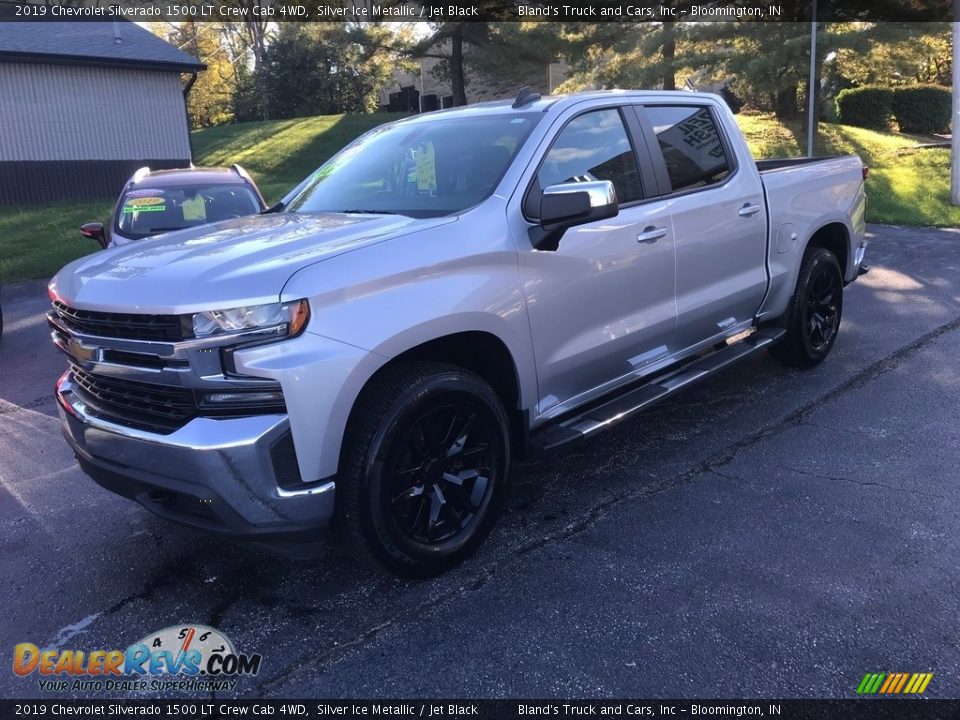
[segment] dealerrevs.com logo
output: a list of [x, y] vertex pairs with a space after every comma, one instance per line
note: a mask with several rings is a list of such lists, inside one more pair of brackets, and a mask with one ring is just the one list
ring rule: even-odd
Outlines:
[[231, 691], [236, 684], [238, 676], [256, 676], [261, 668], [262, 655], [238, 653], [230, 639], [216, 629], [196, 624], [169, 627], [147, 636], [124, 649], [92, 649], [86, 650], [41, 648], [27, 641], [14, 647], [13, 672], [22, 677], [37, 676], [40, 690], [46, 692], [189, 691]]

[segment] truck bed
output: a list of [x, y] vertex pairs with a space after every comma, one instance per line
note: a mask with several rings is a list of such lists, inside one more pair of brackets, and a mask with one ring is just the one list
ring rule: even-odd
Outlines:
[[798, 157], [780, 158], [760, 159], [755, 161], [756, 167], [761, 174], [773, 172], [779, 170], [825, 161], [838, 159], [845, 156], [800, 156]]
[[832, 157], [804, 157], [756, 161], [766, 201], [769, 227], [768, 262], [771, 290], [760, 312], [760, 316], [777, 317], [785, 310], [795, 283], [799, 264], [794, 252], [796, 247], [803, 247], [807, 240], [818, 228], [830, 223], [840, 223], [848, 228], [849, 247], [846, 258], [841, 258], [844, 280], [851, 281], [856, 270], [852, 263], [858, 238], [863, 230], [864, 189], [862, 160], [855, 155]]

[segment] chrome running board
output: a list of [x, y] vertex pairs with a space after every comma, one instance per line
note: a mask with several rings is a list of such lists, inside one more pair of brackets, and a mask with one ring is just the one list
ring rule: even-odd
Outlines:
[[560, 419], [532, 433], [530, 441], [533, 450], [548, 450], [588, 436], [628, 418], [637, 412], [694, 383], [770, 345], [784, 336], [785, 330], [781, 328], [767, 327], [753, 332], [742, 340], [674, 368], [668, 369], [642, 385], [633, 387], [626, 391], [591, 404], [589, 408], [575, 415]]

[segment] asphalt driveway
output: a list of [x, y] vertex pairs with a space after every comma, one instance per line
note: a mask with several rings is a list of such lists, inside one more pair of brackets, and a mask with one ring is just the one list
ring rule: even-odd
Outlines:
[[[422, 583], [393, 582], [350, 567], [333, 549], [320, 561], [279, 560], [159, 520], [138, 506], [102, 490], [79, 471], [59, 431], [51, 388], [65, 365], [49, 342], [43, 315], [48, 302], [42, 282], [3, 287], [6, 328], [0, 350], [0, 656], [20, 641], [64, 648], [121, 648], [157, 629], [190, 621], [221, 628], [243, 651], [263, 654], [262, 673], [236, 686], [240, 695], [323, 697], [505, 696], [734, 697], [850, 697], [865, 672], [934, 672], [926, 696], [960, 697], [960, 486], [960, 232], [874, 227], [867, 259], [874, 270], [849, 289], [840, 339], [830, 360], [811, 372], [790, 371], [760, 355], [656, 407], [638, 419], [538, 463], [516, 467], [517, 492], [509, 511], [477, 557], [445, 577]], [[0, 697], [39, 697], [36, 679], [14, 677], [7, 659], [0, 668]]]

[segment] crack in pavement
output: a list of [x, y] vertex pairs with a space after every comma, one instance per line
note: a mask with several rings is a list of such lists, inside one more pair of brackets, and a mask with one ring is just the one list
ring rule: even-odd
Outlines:
[[866, 487], [876, 487], [886, 489], [913, 496], [918, 495], [940, 500], [948, 500], [946, 496], [930, 493], [924, 491], [900, 487], [874, 481], [865, 481], [843, 476], [831, 476], [803, 470], [784, 465], [779, 465], [781, 469], [798, 474], [836, 482], [847, 482]]
[[580, 517], [559, 530], [526, 542], [510, 553], [480, 569], [472, 579], [433, 598], [427, 611], [421, 604], [403, 611], [374, 627], [362, 632], [356, 637], [321, 654], [305, 654], [253, 688], [253, 694], [258, 697], [281, 685], [303, 668], [310, 668], [317, 674], [332, 665], [351, 651], [371, 643], [384, 631], [411, 617], [422, 619], [431, 615], [446, 602], [457, 599], [482, 588], [494, 579], [499, 569], [509, 566], [525, 556], [548, 545], [563, 541], [582, 533], [615, 508], [628, 502], [657, 495], [711, 473], [725, 477], [717, 470], [728, 465], [742, 452], [788, 429], [802, 424], [820, 407], [850, 392], [861, 388], [875, 378], [898, 367], [906, 359], [928, 346], [947, 333], [960, 329], [960, 316], [935, 328], [894, 352], [872, 363], [832, 389], [764, 428], [730, 444], [710, 457], [655, 486], [640, 488], [610, 497], [596, 504]]

